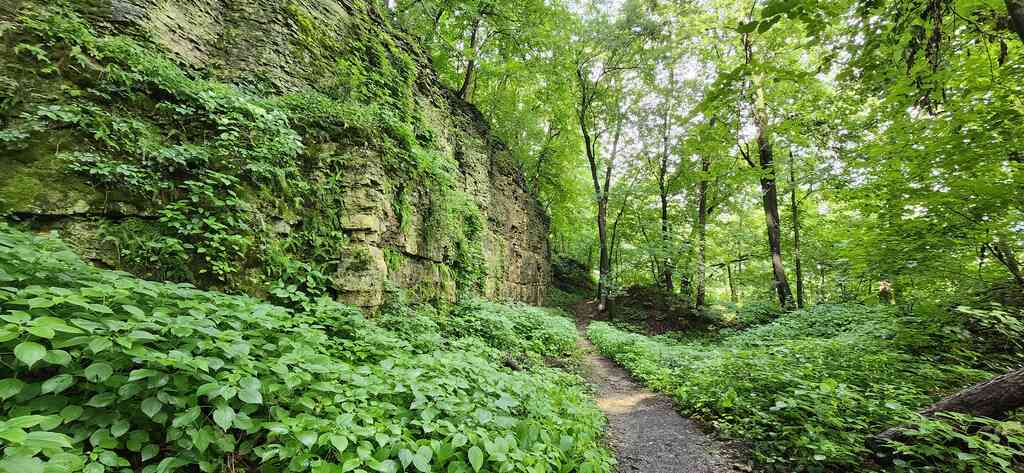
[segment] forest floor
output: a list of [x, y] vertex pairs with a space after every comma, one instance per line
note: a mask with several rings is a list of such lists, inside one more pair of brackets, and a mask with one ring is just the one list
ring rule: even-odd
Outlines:
[[703, 431], [697, 423], [678, 414], [671, 399], [666, 396], [652, 392], [633, 379], [627, 371], [599, 353], [586, 336], [586, 328], [596, 313], [595, 306], [590, 302], [582, 302], [575, 307], [580, 347], [584, 353], [583, 369], [587, 379], [595, 388], [598, 407], [605, 413], [609, 422], [609, 443], [617, 455], [619, 473], [719, 473], [751, 470], [745, 461], [737, 460], [740, 456], [731, 445], [718, 441]]

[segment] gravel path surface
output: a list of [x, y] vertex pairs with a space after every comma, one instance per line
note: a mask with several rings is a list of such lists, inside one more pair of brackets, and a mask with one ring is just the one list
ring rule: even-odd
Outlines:
[[726, 473], [750, 471], [745, 465], [732, 459], [728, 447], [701, 431], [696, 423], [679, 415], [668, 397], [650, 391], [632, 379], [628, 372], [601, 354], [584, 335], [589, 319], [580, 317], [579, 327], [581, 334], [578, 342], [585, 352], [584, 369], [589, 382], [596, 387], [598, 407], [608, 416], [610, 444], [616, 453], [619, 473]]

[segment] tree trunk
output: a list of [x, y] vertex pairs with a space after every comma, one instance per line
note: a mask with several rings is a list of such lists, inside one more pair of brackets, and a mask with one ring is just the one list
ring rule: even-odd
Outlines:
[[[984, 417], [996, 419], [1002, 418], [1009, 412], [1024, 407], [1024, 369], [1019, 369], [984, 382], [979, 383], [950, 396], [919, 412], [922, 416], [931, 417], [941, 412], [951, 412], [967, 414], [978, 417]], [[905, 427], [890, 428], [868, 440], [869, 447], [875, 450], [885, 450], [888, 441], [902, 439]]]
[[581, 86], [582, 93], [577, 112], [577, 118], [584, 140], [585, 150], [591, 174], [597, 208], [597, 221], [600, 259], [599, 264], [598, 298], [598, 311], [602, 312], [606, 310], [609, 290], [609, 277], [611, 270], [607, 229], [607, 213], [608, 195], [615, 156], [617, 154], [622, 124], [621, 116], [616, 125], [612, 153], [606, 160], [603, 186], [599, 174], [599, 165], [596, 150], [597, 143], [591, 135], [587, 117], [590, 109], [592, 97], [584, 86], [588, 80], [582, 70], [577, 69], [577, 79]]
[[[752, 167], [759, 168], [761, 172], [760, 184], [762, 191], [762, 199], [766, 222], [769, 247], [773, 270], [774, 288], [783, 309], [792, 307], [793, 296], [785, 272], [781, 251], [781, 239], [776, 178], [772, 145], [769, 134], [769, 125], [761, 74], [755, 74], [752, 82], [755, 101], [753, 109], [754, 120], [757, 131], [757, 141], [759, 162], [755, 165], [749, 155], [744, 155]], [[743, 35], [746, 61], [749, 66], [753, 61], [753, 51], [749, 33]]]
[[[661, 241], [664, 259], [662, 279], [665, 288], [669, 293], [673, 292], [673, 276], [674, 270], [671, 249], [669, 224], [667, 178], [670, 148], [670, 123], [672, 107], [670, 100], [666, 107], [663, 120], [662, 141], [662, 152], [660, 156], [658, 172], [658, 181], [661, 210], [660, 218], [661, 228]], [[674, 90], [674, 64], [670, 69], [670, 90]]]
[[463, 82], [457, 95], [463, 100], [468, 100], [468, 96], [469, 90], [473, 81], [473, 76], [475, 69], [479, 32], [481, 20], [477, 18], [474, 23], [470, 40], [470, 58], [468, 59]]
[[661, 194], [661, 241], [664, 253], [664, 258], [662, 268], [662, 279], [665, 289], [669, 292], [674, 292], [673, 277], [674, 270], [670, 250], [670, 239], [668, 217], [668, 198], [666, 192], [662, 189]]
[[1020, 288], [1024, 291], [1024, 273], [1020, 267], [1020, 263], [1010, 243], [1004, 238], [1001, 237], [993, 244], [988, 245], [991, 253], [1009, 271]]
[[797, 308], [802, 309], [805, 305], [802, 265], [800, 243], [800, 225], [797, 195], [797, 188], [795, 176], [795, 162], [792, 151], [790, 151], [790, 198], [792, 223], [793, 227], [795, 276], [796, 286], [796, 300]]
[[728, 282], [730, 293], [730, 301], [733, 303], [738, 303], [737, 293], [733, 277], [732, 269], [731, 264], [726, 264]]
[[775, 290], [781, 306], [787, 308], [792, 306], [793, 297], [784, 268], [781, 250], [781, 238], [777, 190], [771, 145], [767, 138], [763, 128], [759, 126], [758, 139], [761, 172], [768, 173], [760, 179], [762, 194], [762, 199], [768, 235], [768, 241], [773, 271]]
[[701, 161], [701, 169], [702, 173], [701, 178], [698, 184], [698, 227], [697, 284], [695, 300], [695, 307], [699, 309], [705, 305], [706, 281], [706, 239], [707, 209], [708, 174], [710, 170], [710, 159], [704, 154], [702, 154]]
[[608, 297], [608, 287], [610, 272], [610, 260], [607, 241], [608, 241], [606, 220], [607, 204], [607, 199], [603, 198], [598, 201], [597, 223], [600, 247], [598, 302], [598, 310], [602, 312], [606, 309]]
[[1024, 0], [1006, 0], [1006, 3], [1011, 22], [1012, 28], [1016, 32], [1022, 43], [1024, 43]]

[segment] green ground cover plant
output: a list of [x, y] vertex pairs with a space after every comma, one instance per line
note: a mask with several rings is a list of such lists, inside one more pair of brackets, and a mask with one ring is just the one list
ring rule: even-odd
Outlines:
[[769, 323], [741, 332], [726, 330], [722, 336], [675, 338], [666, 335], [650, 337], [624, 331], [605, 323], [593, 323], [587, 333], [602, 352], [618, 361], [652, 388], [672, 395], [684, 413], [706, 421], [728, 437], [751, 442], [755, 458], [770, 471], [849, 471], [873, 456], [866, 446], [867, 438], [888, 428], [905, 424], [912, 426], [907, 440], [891, 446], [902, 454], [890, 468], [894, 471], [1013, 471], [1011, 464], [1024, 456], [1024, 433], [1019, 422], [957, 416], [923, 419], [913, 413], [945, 394], [994, 375], [979, 368], [987, 348], [979, 339], [1010, 340], [997, 335], [981, 336], [988, 321], [1012, 319], [1000, 327], [1015, 326], [1017, 319], [1002, 311], [964, 309], [977, 317], [958, 319], [934, 316], [919, 318], [885, 306], [819, 305], [810, 309], [788, 313]]
[[516, 314], [528, 309], [485, 304], [455, 309], [446, 328], [439, 330], [446, 317], [441, 311], [402, 322], [393, 314], [414, 309], [400, 305], [376, 320], [364, 318], [357, 309], [323, 299], [308, 302], [303, 309], [287, 309], [252, 298], [197, 290], [188, 285], [145, 281], [123, 273], [96, 269], [84, 263], [55, 237], [31, 235], [0, 225], [0, 445], [3, 449], [2, 470], [30, 473], [128, 471], [159, 473], [174, 471], [312, 471], [324, 473], [367, 472], [610, 472], [611, 458], [600, 442], [604, 420], [576, 376], [535, 363], [515, 371], [500, 365], [506, 350], [534, 350], [533, 340], [565, 340], [574, 330], [568, 319], [513, 317], [514, 344], [495, 343], [483, 333], [470, 333], [471, 319], [491, 320], [493, 313]]

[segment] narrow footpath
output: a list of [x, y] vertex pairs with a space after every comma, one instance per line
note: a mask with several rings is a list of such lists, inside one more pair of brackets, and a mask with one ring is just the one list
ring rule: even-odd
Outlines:
[[730, 460], [725, 446], [700, 430], [696, 423], [679, 415], [670, 398], [650, 391], [632, 379], [628, 372], [601, 354], [585, 335], [592, 311], [584, 303], [577, 307], [578, 344], [585, 354], [583, 369], [588, 380], [596, 389], [597, 404], [609, 419], [609, 440], [619, 462], [618, 473], [728, 473], [747, 470], [742, 465]]

